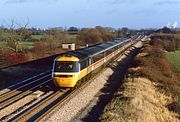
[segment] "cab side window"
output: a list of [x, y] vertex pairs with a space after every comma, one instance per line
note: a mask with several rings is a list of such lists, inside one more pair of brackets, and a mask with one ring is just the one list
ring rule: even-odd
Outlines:
[[80, 64], [80, 70], [81, 70], [85, 69], [88, 65], [88, 60], [83, 60], [85, 61], [81, 61]]

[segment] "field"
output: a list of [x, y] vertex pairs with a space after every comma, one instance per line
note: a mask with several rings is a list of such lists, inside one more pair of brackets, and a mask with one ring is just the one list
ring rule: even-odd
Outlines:
[[179, 72], [180, 72], [180, 51], [175, 51], [177, 52], [169, 52], [167, 53], [167, 57], [168, 59], [175, 69], [176, 70]]
[[[31, 41], [32, 40], [41, 40], [40, 39], [45, 37], [42, 35], [31, 35], [31, 38], [29, 39], [32, 39], [30, 40], [24, 41], [19, 41], [19, 44], [20, 48], [27, 49], [32, 49], [34, 44], [33, 43], [35, 42]], [[6, 49], [7, 47], [7, 40], [10, 40], [8, 39], [12, 37], [12, 35], [8, 33], [1, 33], [0, 36], [0, 48], [2, 48]]]
[[20, 42], [22, 48], [23, 47], [26, 49], [32, 49], [34, 46], [34, 42]]
[[68, 41], [69, 39], [71, 43], [75, 43], [76, 41], [77, 35], [73, 35], [69, 34], [67, 35]]
[[[35, 42], [27, 42], [29, 41], [23, 42], [22, 41], [18, 43], [21, 45], [19, 46], [25, 49], [32, 49], [34, 44], [33, 43]], [[5, 48], [6, 50], [7, 46], [7, 42], [0, 41], [0, 48]]]
[[31, 35], [31, 39], [34, 40], [39, 40], [45, 38], [45, 36], [43, 35]]

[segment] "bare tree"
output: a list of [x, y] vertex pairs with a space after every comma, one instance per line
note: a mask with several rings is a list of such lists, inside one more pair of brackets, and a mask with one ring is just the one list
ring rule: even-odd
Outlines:
[[[11, 21], [10, 27], [11, 33], [10, 32], [11, 36], [7, 42], [7, 48], [9, 49], [18, 55], [18, 53], [19, 53], [21, 49], [20, 50], [21, 44], [20, 46], [20, 41], [24, 41], [24, 35], [27, 35], [24, 33], [28, 33], [25, 31], [27, 30], [26, 27], [27, 27], [29, 23], [29, 19], [27, 19], [27, 21], [23, 27], [21, 24], [19, 24], [16, 22], [15, 21], [13, 18]], [[15, 24], [19, 26], [20, 26], [20, 28], [18, 32], [17, 34], [17, 29], [14, 28], [16, 27]]]

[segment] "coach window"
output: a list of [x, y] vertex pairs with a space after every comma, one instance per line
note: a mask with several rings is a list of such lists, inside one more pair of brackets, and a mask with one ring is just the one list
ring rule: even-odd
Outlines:
[[110, 50], [109, 48], [106, 52], [106, 56], [112, 53], [114, 50], [112, 47]]
[[103, 52], [101, 53], [100, 53], [96, 55], [93, 56], [93, 63], [98, 61], [103, 58], [104, 58], [104, 52]]

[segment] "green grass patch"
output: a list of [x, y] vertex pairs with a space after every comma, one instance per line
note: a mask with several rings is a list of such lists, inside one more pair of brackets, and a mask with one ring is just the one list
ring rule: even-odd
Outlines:
[[0, 33], [0, 41], [5, 41], [12, 37], [13, 36], [9, 33], [7, 33], [3, 32], [5, 33]]
[[[34, 42], [21, 42], [23, 41], [19, 42], [19, 44], [20, 48], [27, 49], [32, 49], [34, 46]], [[0, 42], [0, 48], [8, 49], [7, 48], [7, 42], [1, 41]]]
[[20, 42], [21, 47], [25, 48], [26, 49], [32, 49], [34, 46], [34, 42]]
[[34, 40], [39, 40], [45, 38], [45, 35], [31, 35], [31, 38]]
[[180, 51], [175, 51], [177, 52], [169, 52], [167, 53], [167, 57], [170, 63], [172, 64], [176, 71], [180, 72]]
[[67, 38], [72, 42], [76, 42], [76, 39], [77, 35], [76, 34], [72, 35], [71, 34], [67, 34]]

